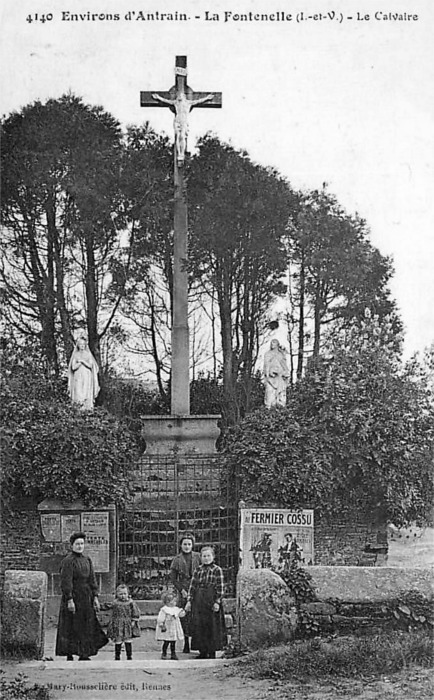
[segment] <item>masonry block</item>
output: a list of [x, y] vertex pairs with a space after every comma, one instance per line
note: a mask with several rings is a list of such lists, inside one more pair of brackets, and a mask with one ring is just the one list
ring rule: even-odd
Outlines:
[[45, 572], [35, 571], [9, 570], [5, 572], [3, 615], [2, 626], [2, 647], [8, 652], [20, 657], [27, 657], [41, 659], [43, 655], [44, 647], [45, 619], [48, 577]]

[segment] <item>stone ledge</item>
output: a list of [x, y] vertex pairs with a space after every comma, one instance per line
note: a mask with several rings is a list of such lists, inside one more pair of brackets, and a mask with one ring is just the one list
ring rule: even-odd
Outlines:
[[428, 600], [434, 600], [434, 569], [402, 569], [393, 567], [324, 566], [313, 566], [306, 569], [312, 575], [312, 584], [319, 602], [334, 601], [353, 603], [377, 603], [399, 598], [412, 590], [416, 590]]

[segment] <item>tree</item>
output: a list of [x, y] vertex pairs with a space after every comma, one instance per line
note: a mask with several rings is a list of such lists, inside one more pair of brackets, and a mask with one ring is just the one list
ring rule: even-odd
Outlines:
[[[206, 136], [198, 143], [199, 153], [192, 160], [189, 171], [190, 251], [191, 269], [194, 279], [199, 281], [202, 288], [218, 301], [223, 364], [223, 385], [230, 411], [229, 422], [236, 420], [239, 414], [249, 410], [251, 382], [261, 331], [265, 322], [265, 315], [273, 300], [286, 290], [281, 280], [287, 261], [285, 237], [289, 218], [296, 200], [287, 182], [271, 169], [254, 165], [245, 152], [239, 152], [211, 136]], [[243, 379], [245, 394], [242, 406], [237, 403], [235, 388], [238, 377]]]
[[119, 124], [100, 107], [89, 107], [81, 99], [69, 94], [45, 104], [36, 102], [11, 115], [2, 122], [2, 172], [3, 257], [2, 275], [9, 322], [26, 336], [40, 337], [41, 347], [54, 372], [58, 372], [60, 359], [69, 357], [73, 343], [73, 330], [86, 326], [91, 350], [99, 358], [101, 341], [109, 329], [119, 303], [119, 297], [112, 300], [112, 306], [104, 308], [104, 290], [107, 285], [112, 257], [118, 246], [120, 231], [126, 227], [120, 185], [122, 154], [122, 135]]
[[395, 331], [399, 331], [401, 326], [387, 285], [393, 272], [391, 262], [369, 243], [366, 222], [356, 215], [351, 217], [344, 211], [335, 198], [324, 190], [305, 193], [295, 224], [290, 229], [291, 280], [295, 287], [295, 297], [298, 310], [298, 352], [297, 375], [298, 379], [302, 377], [306, 352], [305, 341], [311, 324], [313, 339], [312, 356], [318, 359], [324, 329], [332, 325], [334, 330], [347, 324], [353, 319], [363, 317], [364, 309], [368, 307], [382, 318], [394, 314]]
[[107, 293], [118, 295], [120, 290], [125, 290], [120, 310], [129, 323], [133, 323], [138, 333], [132, 334], [127, 347], [130, 352], [151, 358], [162, 398], [166, 398], [165, 382], [170, 372], [168, 360], [170, 353], [169, 341], [173, 301], [173, 277], [172, 266], [173, 244], [173, 158], [168, 137], [157, 135], [146, 122], [143, 127], [129, 127], [127, 131], [123, 168], [122, 183], [129, 234], [128, 248], [124, 254], [128, 256], [128, 265], [120, 255], [112, 268], [113, 279]]
[[345, 501], [363, 501], [374, 511], [380, 511], [384, 518], [398, 526], [414, 521], [423, 522], [430, 518], [434, 497], [432, 474], [434, 451], [434, 406], [432, 390], [428, 387], [423, 369], [415, 361], [404, 367], [400, 364], [392, 318], [381, 321], [367, 313], [363, 321], [355, 321], [333, 341], [330, 356], [315, 363], [302, 380], [293, 387], [287, 408], [252, 414], [228, 434], [225, 451], [227, 468], [241, 477], [243, 497], [264, 503], [276, 503], [290, 507], [311, 507], [330, 514]]

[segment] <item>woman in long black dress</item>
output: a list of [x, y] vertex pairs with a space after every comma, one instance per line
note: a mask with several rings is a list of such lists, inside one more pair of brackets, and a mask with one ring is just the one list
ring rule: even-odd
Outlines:
[[73, 660], [73, 655], [78, 655], [79, 660], [89, 660], [91, 656], [96, 655], [99, 649], [109, 642], [101, 627], [96, 615], [99, 610], [99, 603], [97, 595], [98, 587], [91, 558], [84, 554], [85, 540], [86, 535], [80, 531], [71, 535], [70, 541], [72, 550], [62, 561], [60, 574], [62, 595], [57, 633], [55, 654], [59, 656], [66, 656], [67, 660]]
[[192, 611], [192, 621], [191, 625], [192, 633], [191, 650], [199, 650], [199, 658], [215, 658], [216, 651], [221, 650], [226, 642], [226, 633], [223, 606], [222, 602], [224, 590], [223, 570], [214, 563], [214, 549], [210, 546], [206, 546], [201, 549], [201, 565], [194, 571], [192, 580], [189, 589], [187, 603], [185, 607], [186, 612]]
[[[184, 532], [180, 539], [180, 546], [181, 550], [179, 554], [175, 556], [172, 562], [170, 570], [170, 576], [171, 582], [178, 594], [178, 606], [182, 608], [186, 605], [189, 588], [194, 571], [200, 566], [201, 560], [199, 553], [193, 551], [195, 540], [193, 534], [189, 532]], [[190, 653], [190, 648], [189, 638], [191, 635], [191, 615], [187, 613], [184, 617], [180, 618], [185, 637], [183, 653]]]

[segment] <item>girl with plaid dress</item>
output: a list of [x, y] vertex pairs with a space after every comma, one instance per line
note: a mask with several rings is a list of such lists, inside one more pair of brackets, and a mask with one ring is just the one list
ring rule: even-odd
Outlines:
[[221, 650], [226, 642], [226, 635], [224, 615], [222, 600], [224, 592], [224, 583], [222, 569], [214, 563], [214, 549], [210, 546], [204, 546], [201, 551], [201, 565], [194, 571], [188, 594], [187, 603], [185, 607], [186, 612], [192, 611], [192, 637], [191, 650], [199, 650], [199, 659], [215, 658], [216, 651]]

